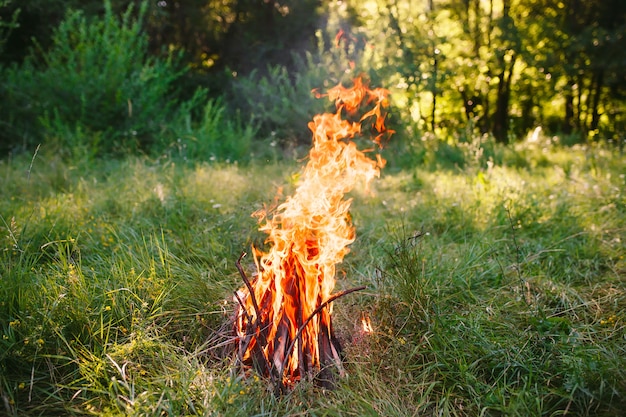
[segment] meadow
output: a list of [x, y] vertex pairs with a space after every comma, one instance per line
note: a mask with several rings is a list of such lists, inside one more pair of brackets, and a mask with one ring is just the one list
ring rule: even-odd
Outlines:
[[[358, 235], [343, 263], [338, 266], [337, 291], [364, 284], [368, 288], [335, 301], [334, 328], [344, 348], [346, 374], [331, 391], [304, 380], [286, 395], [274, 396], [268, 381], [251, 373], [244, 377], [217, 345], [234, 308], [233, 292], [243, 284], [234, 263], [242, 252], [264, 243], [252, 213], [273, 201], [280, 188], [288, 196], [297, 183], [302, 160], [258, 158], [244, 164], [164, 158], [68, 159], [42, 148], [35, 153], [2, 159], [0, 166], [0, 416], [94, 415], [101, 416], [275, 416], [294, 415], [329, 416], [496, 416], [621, 415], [626, 405], [626, 156], [616, 148], [603, 146], [561, 146], [545, 138], [504, 148], [477, 143], [462, 148], [448, 147], [388, 150], [390, 163], [368, 193], [363, 188], [353, 192], [352, 217]], [[373, 332], [363, 332], [361, 318], [370, 317]], [[254, 270], [253, 262], [246, 257], [245, 270]]]

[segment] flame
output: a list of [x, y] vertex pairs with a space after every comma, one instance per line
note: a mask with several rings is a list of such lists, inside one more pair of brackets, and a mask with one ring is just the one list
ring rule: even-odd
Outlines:
[[[336, 105], [336, 112], [316, 115], [308, 126], [313, 134], [313, 145], [295, 193], [289, 197], [273, 211], [262, 210], [252, 214], [259, 219], [261, 231], [267, 234], [268, 252], [252, 247], [257, 274], [250, 286], [243, 287], [235, 293], [241, 305], [236, 317], [236, 331], [240, 341], [239, 356], [244, 363], [261, 363], [260, 369], [266, 373], [270, 370], [285, 386], [334, 362], [341, 369], [337, 343], [331, 325], [332, 303], [317, 311], [331, 296], [335, 285], [335, 268], [349, 251], [348, 245], [355, 241], [355, 231], [349, 212], [351, 200], [343, 197], [361, 181], [367, 186], [379, 173], [385, 162], [381, 156], [371, 160], [352, 140], [361, 134], [363, 123], [372, 118], [371, 127], [376, 133], [375, 142], [379, 145], [382, 137], [393, 133], [385, 128], [383, 107], [387, 106], [388, 91], [380, 88], [369, 89], [361, 78], [356, 78], [352, 87], [336, 86], [324, 94]], [[372, 108], [356, 121], [348, 121], [343, 118], [344, 113], [353, 118], [362, 104]]]
[[361, 319], [362, 328], [362, 332], [366, 334], [369, 334], [373, 333], [373, 329], [371, 321], [369, 316], [367, 315], [363, 315]]

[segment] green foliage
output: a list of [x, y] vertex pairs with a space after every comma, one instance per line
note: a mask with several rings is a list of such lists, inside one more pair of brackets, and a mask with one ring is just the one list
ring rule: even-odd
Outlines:
[[209, 99], [206, 89], [199, 88], [187, 99], [179, 89], [184, 72], [178, 55], [170, 54], [166, 60], [148, 55], [148, 39], [142, 27], [148, 4], [143, 2], [138, 11], [130, 5], [119, 18], [113, 11], [110, 3], [105, 2], [105, 15], [101, 18], [87, 18], [82, 11], [70, 11], [55, 32], [51, 49], [40, 49], [41, 61], [33, 54], [23, 65], [0, 69], [5, 77], [0, 85], [6, 98], [1, 105], [6, 110], [2, 115], [7, 149], [35, 147], [39, 142], [77, 160], [105, 155], [118, 155], [141, 152], [153, 155], [177, 156], [184, 159], [245, 161], [250, 157], [257, 126], [228, 114], [222, 99]]
[[137, 19], [132, 19], [132, 7], [128, 8], [121, 18], [116, 17], [107, 3], [105, 17], [100, 21], [90, 22], [79, 12], [70, 12], [53, 36], [53, 47], [43, 54], [45, 69], [38, 82], [51, 88], [40, 100], [43, 113], [42, 123], [48, 134], [71, 148], [79, 143], [63, 143], [68, 137], [66, 127], [79, 133], [103, 132], [107, 137], [107, 143], [94, 140], [86, 145], [106, 153], [144, 148], [155, 140], [154, 136], [164, 131], [166, 122], [174, 111], [175, 103], [168, 100], [173, 81], [179, 76], [172, 60], [163, 62], [150, 60], [146, 53], [147, 38], [141, 33], [141, 20], [145, 11], [144, 2]]
[[314, 115], [324, 110], [325, 102], [317, 98], [312, 94], [312, 90], [321, 88], [328, 83], [327, 77], [330, 73], [317, 63], [311, 54], [307, 54], [306, 60], [299, 60], [299, 71], [291, 72], [284, 66], [268, 66], [265, 72], [254, 70], [247, 76], [236, 77], [233, 81], [232, 92], [229, 99], [243, 114], [248, 116], [254, 124], [258, 124], [260, 135], [283, 145], [309, 144], [311, 135], [307, 125]]
[[[185, 160], [208, 160], [213, 161], [217, 160], [230, 162], [235, 161], [248, 161], [253, 153], [253, 145], [258, 128], [252, 123], [243, 123], [240, 117], [229, 117], [227, 110], [221, 99], [210, 99], [204, 107], [203, 113], [198, 120], [192, 120], [192, 106], [187, 110], [184, 105], [181, 112], [185, 115], [185, 128], [180, 130], [180, 136], [170, 147], [170, 155], [181, 157]], [[190, 103], [195, 104], [193, 99]]]
[[[528, 2], [377, 0], [332, 2], [327, 0], [243, 2], [189, 0], [184, 3], [146, 2], [132, 11], [127, 6], [138, 2], [93, 0], [5, 2], [2, 9], [8, 18], [0, 22], [0, 39], [6, 39], [0, 88], [0, 124], [4, 150], [34, 148], [45, 136], [76, 148], [89, 143], [87, 154], [141, 150], [159, 153], [178, 146], [178, 137], [191, 135], [180, 110], [200, 85], [210, 89], [212, 98], [222, 97], [231, 117], [238, 109], [243, 122], [260, 127], [259, 138], [289, 148], [308, 142], [307, 122], [321, 107], [306, 90], [323, 89], [360, 72], [366, 72], [376, 84], [392, 90], [396, 124], [412, 139], [427, 131], [447, 143], [462, 142], [467, 129], [488, 135], [503, 143], [518, 140], [537, 126], [580, 143], [607, 140], [623, 147], [625, 79], [623, 75], [624, 49], [620, 46], [626, 25], [626, 9], [622, 1], [535, 0]], [[206, 102], [188, 106], [198, 118]], [[34, 59], [32, 45], [39, 47]]]
[[448, 141], [442, 140], [434, 135], [426, 132], [417, 140], [404, 137], [394, 138], [386, 152], [389, 156], [390, 163], [397, 167], [403, 168], [420, 166], [435, 169], [451, 170], [469, 168], [484, 169], [490, 166], [503, 164], [506, 155], [513, 159], [515, 153], [496, 143], [494, 137], [490, 135], [484, 135], [462, 136]]
[[240, 111], [243, 116], [259, 127], [260, 138], [268, 139], [273, 146], [279, 145], [284, 149], [291, 150], [297, 146], [310, 144], [311, 133], [307, 126], [315, 114], [334, 110], [330, 102], [323, 97], [318, 97], [316, 93], [323, 93], [341, 82], [348, 84], [354, 77], [361, 75], [370, 76], [365, 65], [356, 60], [358, 55], [354, 48], [338, 48], [330, 44], [327, 33], [320, 30], [317, 34], [317, 47], [315, 51], [302, 54], [292, 54], [293, 67], [282, 65], [270, 65], [261, 69], [256, 69], [245, 75], [234, 74], [227, 100], [230, 106]]
[[336, 12], [353, 34], [357, 33], [373, 46], [364, 53], [368, 63], [384, 80], [383, 85], [392, 88], [404, 123], [435, 134], [445, 140], [453, 138], [468, 125], [476, 126], [481, 133], [491, 133], [500, 143], [518, 139], [538, 125], [544, 126], [552, 134], [576, 132], [587, 141], [609, 136], [617, 141], [622, 123], [619, 114], [623, 113], [624, 77], [616, 68], [624, 59], [624, 53], [617, 50], [626, 22], [626, 10], [623, 3], [594, 1], [582, 3], [576, 1], [486, 2], [478, 0], [456, 1], [412, 1], [373, 0], [369, 1], [347, 1]]
[[[142, 23], [146, 10], [145, 1], [137, 11], [131, 6], [119, 17], [112, 11], [110, 3], [105, 2], [105, 16], [100, 19], [88, 19], [81, 11], [69, 11], [60, 26], [55, 30], [50, 50], [40, 50], [40, 57], [32, 56], [22, 65], [6, 69], [5, 98], [5, 123], [13, 129], [4, 131], [5, 136], [13, 145], [32, 145], [44, 139], [53, 142], [61, 150], [75, 152], [83, 148], [88, 154], [108, 154], [149, 149], [160, 142], [177, 119], [181, 118], [175, 84], [182, 74], [177, 58], [172, 55], [164, 60], [149, 57], [147, 53], [148, 38], [142, 30]], [[195, 95], [195, 102], [187, 104], [187, 108], [197, 104], [200, 97]]]

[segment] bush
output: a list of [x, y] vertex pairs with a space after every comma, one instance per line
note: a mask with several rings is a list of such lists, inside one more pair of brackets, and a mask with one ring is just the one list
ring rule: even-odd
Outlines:
[[184, 159], [234, 161], [246, 161], [251, 156], [253, 140], [257, 132], [256, 126], [250, 123], [246, 124], [242, 123], [239, 117], [229, 117], [221, 98], [208, 100], [198, 121], [192, 120], [192, 111], [190, 107], [195, 106], [195, 99], [182, 106], [185, 122], [185, 127], [182, 131], [180, 137], [170, 145], [169, 156], [180, 157]]
[[293, 143], [309, 143], [311, 135], [307, 128], [308, 123], [314, 115], [323, 109], [322, 104], [311, 93], [312, 89], [320, 86], [315, 79], [300, 71], [294, 73], [293, 79], [285, 66], [268, 66], [264, 75], [257, 70], [253, 70], [249, 75], [235, 79], [233, 83], [231, 101], [238, 109], [255, 123], [259, 125], [261, 135], [267, 138], [275, 138], [283, 145]]
[[176, 81], [184, 74], [175, 55], [163, 60], [148, 57], [148, 39], [141, 27], [148, 3], [143, 2], [137, 11], [131, 4], [121, 16], [116, 16], [106, 0], [104, 17], [100, 19], [87, 19], [81, 11], [69, 11], [64, 20], [54, 32], [51, 48], [46, 51], [39, 49], [39, 60], [34, 53], [21, 65], [5, 69], [5, 82], [1, 87], [4, 98], [2, 122], [5, 126], [2, 133], [11, 147], [31, 146], [44, 140], [51, 140], [64, 149], [86, 148], [92, 154], [106, 154], [149, 149], [158, 143], [158, 138], [165, 133], [167, 125], [181, 118], [176, 97]]
[[304, 145], [309, 146], [311, 139], [311, 133], [307, 127], [314, 115], [332, 109], [328, 100], [316, 98], [312, 93], [314, 89], [324, 92], [342, 81], [346, 82], [357, 75], [360, 70], [348, 70], [350, 60], [344, 50], [326, 45], [321, 33], [318, 33], [317, 52], [302, 55], [292, 54], [294, 68], [288, 68], [282, 65], [268, 66], [263, 70], [254, 70], [247, 75], [237, 76], [233, 79], [228, 98], [229, 107], [236, 109], [245, 117], [258, 126], [260, 136], [283, 146]]

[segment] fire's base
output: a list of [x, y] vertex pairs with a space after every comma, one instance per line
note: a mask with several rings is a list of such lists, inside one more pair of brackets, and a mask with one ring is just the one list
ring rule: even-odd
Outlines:
[[[341, 355], [341, 346], [332, 329], [330, 308], [333, 301], [347, 294], [364, 289], [364, 286], [343, 291], [335, 294], [319, 304], [307, 317], [303, 315], [299, 297], [293, 297], [292, 302], [297, 313], [294, 318], [287, 315], [284, 305], [277, 311], [272, 310], [274, 304], [268, 301], [271, 297], [262, 296], [259, 304], [252, 286], [240, 264], [245, 252], [236, 263], [237, 267], [248, 291], [236, 291], [234, 297], [238, 304], [235, 312], [234, 331], [236, 335], [236, 360], [242, 366], [255, 369], [258, 373], [272, 381], [276, 391], [281, 392], [303, 379], [312, 380], [324, 387], [334, 387], [336, 369], [340, 376], [344, 374]], [[250, 305], [253, 307], [250, 313], [246, 307]]]
[[[244, 370], [251, 369], [270, 381], [276, 393], [282, 394], [290, 390], [301, 380], [312, 381], [315, 385], [327, 389], [335, 389], [337, 378], [344, 375], [342, 348], [340, 343], [331, 330], [326, 328], [319, 331], [318, 345], [320, 356], [320, 363], [317, 367], [307, 363], [307, 358], [311, 356], [308, 352], [296, 349], [289, 352], [289, 347], [298, 344], [286, 338], [281, 338], [273, 344], [275, 352], [281, 352], [284, 356], [276, 354], [270, 358], [265, 355], [263, 347], [258, 343], [252, 348], [249, 355], [244, 360], [242, 354], [249, 345], [248, 338], [238, 338], [235, 356], [236, 362], [242, 366]], [[291, 355], [295, 355], [299, 365], [294, 372], [288, 372], [283, 365], [288, 362]]]

